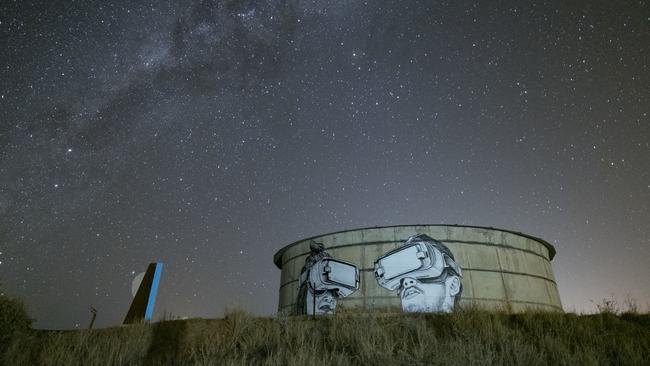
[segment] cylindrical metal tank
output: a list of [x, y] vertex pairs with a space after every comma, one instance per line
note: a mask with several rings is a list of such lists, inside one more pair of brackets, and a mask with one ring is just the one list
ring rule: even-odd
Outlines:
[[462, 291], [459, 306], [473, 305], [483, 308], [519, 312], [529, 309], [548, 311], [563, 311], [557, 287], [550, 262], [556, 253], [554, 247], [542, 239], [514, 231], [485, 227], [453, 225], [402, 225], [348, 230], [320, 235], [300, 240], [283, 247], [274, 256], [274, 262], [281, 271], [278, 312], [293, 315], [298, 294], [300, 272], [310, 251], [309, 244], [311, 240], [323, 243], [326, 250], [332, 257], [354, 263], [360, 268], [360, 289], [348, 297], [339, 299], [339, 307], [344, 308], [356, 307], [369, 311], [382, 308], [399, 307], [401, 302], [395, 294], [387, 291], [379, 286], [374, 276], [374, 261], [384, 254], [400, 246], [412, 235], [425, 234], [441, 242], [449, 248], [462, 269]]

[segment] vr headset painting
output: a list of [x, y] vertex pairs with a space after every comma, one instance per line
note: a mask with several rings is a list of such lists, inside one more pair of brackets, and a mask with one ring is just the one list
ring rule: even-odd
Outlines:
[[357, 266], [344, 261], [338, 260], [330, 257], [326, 257], [313, 262], [309, 268], [305, 267], [301, 274], [300, 281], [301, 285], [299, 293], [299, 314], [316, 315], [331, 314], [335, 313], [338, 298], [347, 297], [359, 288], [359, 272]]
[[[399, 296], [402, 312], [452, 312], [460, 299], [462, 291], [462, 271], [449, 248], [441, 242], [423, 234], [410, 236], [400, 247], [386, 253], [377, 259], [374, 264], [375, 279], [380, 287], [395, 293]], [[296, 314], [318, 315], [335, 313], [337, 299], [349, 296], [359, 288], [359, 270], [356, 265], [333, 258], [325, 251], [323, 244], [312, 241], [310, 245], [310, 254], [306, 259], [300, 275]]]
[[400, 247], [385, 254], [375, 261], [374, 270], [376, 280], [381, 287], [391, 291], [396, 291], [400, 299], [402, 310], [406, 312], [452, 312], [456, 303], [460, 298], [462, 290], [462, 270], [455, 261], [453, 254], [444, 244], [424, 234], [412, 236]]

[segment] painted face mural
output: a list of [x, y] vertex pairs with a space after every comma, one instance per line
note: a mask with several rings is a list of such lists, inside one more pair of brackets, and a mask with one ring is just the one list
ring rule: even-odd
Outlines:
[[359, 272], [357, 266], [350, 263], [332, 258], [328, 253], [324, 251], [323, 245], [312, 241], [310, 245], [311, 253], [306, 259], [300, 277], [300, 285], [297, 303], [297, 314], [318, 315], [335, 313], [337, 303], [337, 299], [348, 296], [359, 288]]
[[385, 254], [375, 262], [375, 276], [380, 286], [391, 291], [396, 291], [400, 298], [402, 310], [406, 312], [449, 312], [453, 311], [455, 304], [460, 298], [462, 290], [461, 278], [462, 272], [450, 250], [442, 243], [424, 234], [412, 236], [400, 247]]

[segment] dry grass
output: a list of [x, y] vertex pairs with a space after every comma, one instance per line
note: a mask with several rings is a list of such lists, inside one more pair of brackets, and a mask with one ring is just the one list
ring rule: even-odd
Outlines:
[[650, 315], [625, 313], [620, 315], [609, 312], [591, 315], [540, 313], [509, 314], [480, 311], [473, 309], [446, 315], [422, 314], [367, 314], [351, 312], [314, 319], [303, 317], [288, 317], [266, 318], [254, 317], [242, 311], [231, 311], [222, 319], [205, 320], [201, 319], [176, 320], [90, 331], [33, 331], [16, 333], [4, 356], [6, 365], [302, 365], [509, 365], [597, 365], [608, 364], [647, 365], [650, 358]]

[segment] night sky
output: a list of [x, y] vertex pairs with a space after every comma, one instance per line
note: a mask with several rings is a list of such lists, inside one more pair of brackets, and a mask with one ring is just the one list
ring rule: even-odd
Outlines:
[[360, 227], [403, 224], [467, 224], [516, 230], [543, 238], [558, 248], [553, 266], [565, 310], [591, 313], [603, 298], [635, 298], [643, 311], [650, 305], [650, 5], [643, 1], [549, 2], [330, 1], [110, 1], [2, 1], [0, 12], [0, 280], [4, 294], [24, 299], [37, 328], [88, 327], [91, 304], [99, 310], [96, 326], [120, 324], [131, 301], [131, 280], [153, 260], [165, 263], [155, 315], [216, 317], [237, 306], [263, 316], [276, 312], [280, 274], [271, 257], [282, 246], [307, 236]]

